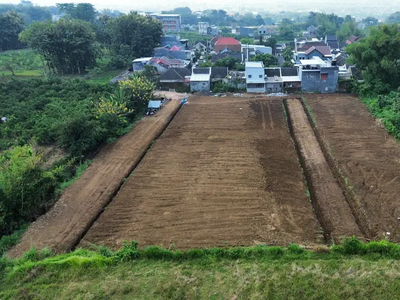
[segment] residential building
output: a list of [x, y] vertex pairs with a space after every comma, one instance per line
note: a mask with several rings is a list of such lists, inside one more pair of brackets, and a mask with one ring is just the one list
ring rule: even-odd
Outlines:
[[333, 66], [328, 62], [324, 61], [319, 57], [312, 57], [314, 58], [300, 61], [299, 70], [301, 80], [301, 90], [306, 92], [310, 92], [331, 93], [336, 92], [338, 86], [339, 70], [339, 66]]
[[163, 47], [170, 48], [174, 46], [179, 46], [177, 47], [183, 48], [184, 46], [184, 44], [182, 44], [181, 40], [180, 40], [178, 35], [164, 35], [162, 38], [161, 43], [161, 47]]
[[244, 36], [253, 37], [255, 36], [255, 32], [257, 32], [258, 28], [259, 27], [251, 26], [242, 26], [239, 28], [239, 32], [240, 36]]
[[340, 46], [337, 37], [337, 35], [326, 35], [324, 40], [325, 44], [331, 48], [332, 49], [340, 49]]
[[299, 59], [310, 59], [316, 56], [320, 57], [323, 61], [324, 60], [332, 59], [331, 48], [328, 46], [313, 46], [306, 51], [305, 52], [302, 58], [299, 57]]
[[162, 88], [167, 89], [173, 89], [187, 86], [188, 88], [190, 84], [190, 78], [192, 71], [188, 68], [169, 68], [165, 73], [160, 76], [159, 81]]
[[247, 92], [252, 93], [250, 92], [257, 93], [261, 93], [265, 92], [265, 74], [263, 62], [259, 61], [254, 62], [246, 61], [245, 64], [245, 68], [246, 86]]
[[210, 91], [211, 85], [211, 68], [209, 67], [207, 68], [193, 68], [190, 80], [190, 90], [193, 91]]
[[132, 64], [132, 68], [133, 72], [141, 71], [144, 70], [144, 66], [148, 64], [152, 58], [153, 57], [144, 57], [140, 58], [133, 60]]
[[209, 26], [209, 23], [207, 22], [198, 22], [198, 30], [200, 35], [205, 35], [209, 34], [208, 30]]
[[346, 44], [348, 45], [354, 43], [360, 39], [361, 38], [353, 35], [351, 36], [346, 40]]
[[242, 61], [247, 61], [251, 59], [253, 57], [258, 54], [268, 54], [272, 55], [272, 48], [267, 46], [261, 45], [253, 45], [243, 44], [241, 45]]
[[224, 80], [228, 75], [228, 68], [224, 67], [210, 67], [206, 68], [192, 68], [192, 72], [190, 80], [190, 91], [210, 91], [213, 83]]
[[227, 57], [233, 57], [233, 58], [241, 61], [242, 59], [242, 54], [239, 52], [234, 52], [229, 50], [227, 51], [224, 50], [218, 53], [213, 54], [211, 61], [214, 63], [218, 60]]
[[222, 37], [215, 43], [214, 47], [216, 52], [219, 52], [225, 49], [226, 48], [232, 51], [240, 52], [241, 50], [241, 46], [240, 42], [235, 39], [231, 37]]
[[317, 27], [316, 27], [312, 25], [308, 27], [307, 30], [304, 34], [304, 35], [307, 39], [311, 39], [316, 37], [317, 33]]
[[266, 29], [264, 25], [261, 25], [258, 29], [258, 35], [266, 35]]
[[150, 14], [150, 16], [158, 20], [162, 23], [163, 30], [166, 31], [173, 31], [180, 32], [181, 30], [181, 18], [180, 14], [166, 14], [152, 13], [154, 14]]
[[209, 48], [210, 50], [214, 49], [215, 45], [215, 44], [218, 40], [222, 38], [222, 36], [218, 34], [216, 35], [210, 40], [209, 44]]

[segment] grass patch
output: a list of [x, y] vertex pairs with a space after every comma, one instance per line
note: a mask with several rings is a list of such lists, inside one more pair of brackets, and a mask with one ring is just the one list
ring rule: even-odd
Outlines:
[[90, 76], [89, 81], [94, 83], [101, 84], [108, 84], [110, 81], [112, 79], [124, 71], [126, 70], [107, 70], [109, 71], [102, 72], [102, 73]]
[[194, 249], [186, 251], [168, 250], [154, 246], [139, 250], [137, 242], [125, 243], [124, 247], [116, 252], [104, 247], [98, 247], [93, 251], [80, 249], [70, 253], [52, 257], [49, 250], [38, 252], [32, 248], [22, 259], [16, 260], [1, 259], [0, 266], [3, 271], [0, 276], [0, 299], [20, 299], [24, 298], [47, 299], [59, 298], [64, 299], [238, 299], [361, 299], [395, 299], [400, 291], [398, 281], [400, 265], [400, 246], [386, 241], [373, 242], [365, 244], [354, 238], [347, 238], [343, 244], [314, 251], [306, 250], [295, 244], [283, 247], [261, 245], [248, 247]]
[[1, 257], [16, 244], [19, 242], [20, 238], [27, 228], [28, 226], [26, 225], [24, 226], [23, 226], [18, 230], [14, 231], [13, 234], [4, 236], [3, 235], [0, 239], [0, 257]]

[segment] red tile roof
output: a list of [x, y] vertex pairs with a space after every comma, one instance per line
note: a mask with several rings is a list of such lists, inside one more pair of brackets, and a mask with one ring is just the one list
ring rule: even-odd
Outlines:
[[223, 37], [219, 39], [215, 44], [216, 45], [240, 45], [240, 42], [235, 39], [231, 37]]

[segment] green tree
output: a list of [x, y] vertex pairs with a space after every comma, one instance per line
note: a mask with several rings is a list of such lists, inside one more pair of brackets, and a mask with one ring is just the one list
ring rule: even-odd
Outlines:
[[277, 58], [275, 56], [268, 54], [258, 54], [251, 58], [251, 61], [262, 61], [265, 67], [277, 66], [278, 62]]
[[400, 87], [400, 53], [398, 50], [400, 46], [400, 30], [397, 24], [392, 25], [384, 25], [376, 27], [371, 27], [370, 34], [367, 38], [362, 39], [357, 43], [349, 45], [347, 49], [351, 56], [352, 61], [362, 73], [365, 81], [364, 88], [371, 92], [378, 94], [385, 93]]
[[283, 55], [282, 55], [284, 59], [286, 64], [285, 66], [293, 66], [292, 60], [293, 58], [293, 49], [290, 47], [286, 47], [286, 48], [283, 53]]
[[62, 19], [56, 22], [40, 23], [34, 23], [26, 30], [20, 34], [20, 39], [30, 47], [38, 51], [44, 58], [47, 64], [48, 68], [57, 74], [80, 74], [84, 73], [86, 69], [92, 67], [95, 63], [98, 52], [95, 42], [95, 34], [92, 27], [89, 23], [79, 20]]
[[240, 43], [243, 44], [254, 44], [254, 39], [250, 38], [242, 38], [241, 40], [240, 38]]
[[343, 23], [337, 32], [337, 36], [339, 41], [344, 42], [342, 41], [346, 41], [346, 39], [352, 35], [358, 36], [362, 36], [363, 35], [362, 31], [358, 29], [356, 23], [353, 21], [349, 22], [347, 22]]
[[62, 170], [58, 169], [53, 172], [43, 170], [40, 166], [41, 162], [40, 158], [30, 146], [25, 145], [21, 147], [16, 147], [11, 150], [8, 150], [0, 154], [0, 235], [8, 233], [19, 227], [22, 223], [32, 221], [40, 215], [41, 211], [51, 197], [57, 183], [56, 176]]
[[400, 23], [400, 11], [397, 11], [393, 13], [387, 18], [387, 22], [391, 24], [396, 23]]
[[367, 26], [375, 26], [377, 25], [379, 20], [377, 18], [370, 16], [369, 16], [362, 20], [362, 22]]
[[17, 13], [12, 11], [10, 12], [0, 14], [0, 51], [11, 50], [21, 48], [21, 44], [18, 38], [19, 34], [23, 31], [25, 25], [22, 17]]
[[226, 67], [230, 70], [235, 70], [238, 63], [240, 63], [240, 60], [234, 58], [230, 56], [227, 56], [223, 58], [218, 60], [215, 62], [215, 66], [222, 67]]
[[80, 3], [76, 4], [72, 3], [59, 3], [58, 2], [57, 7], [61, 13], [65, 13], [68, 17], [74, 19], [78, 19], [89, 22], [93, 23], [95, 20], [96, 12], [93, 5], [89, 3]]
[[200, 62], [199, 67], [205, 68], [206, 67], [212, 67], [213, 65], [211, 61], [205, 61], [201, 63]]
[[293, 40], [295, 35], [294, 30], [293, 22], [286, 18], [284, 18], [278, 27], [278, 32], [281, 39], [288, 40]]
[[127, 65], [135, 58], [146, 56], [151, 56], [154, 48], [158, 46], [161, 42], [161, 38], [163, 34], [162, 29], [162, 23], [148, 16], [142, 16], [132, 11], [130, 14], [111, 19], [106, 24], [106, 31], [110, 38], [110, 47], [113, 53], [114, 57], [118, 64]]
[[120, 82], [120, 86], [123, 90], [127, 100], [126, 105], [127, 108], [137, 110], [144, 106], [146, 106], [153, 96], [153, 93], [155, 88], [154, 84], [144, 77], [145, 76], [134, 76], [132, 79]]
[[268, 38], [265, 44], [265, 46], [268, 46], [272, 48], [273, 53], [275, 53], [276, 52], [277, 38], [273, 36], [269, 37], [271, 38]]

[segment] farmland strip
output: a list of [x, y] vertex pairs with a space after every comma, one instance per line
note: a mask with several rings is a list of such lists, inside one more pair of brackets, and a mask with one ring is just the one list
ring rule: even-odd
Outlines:
[[339, 185], [337, 183], [310, 124], [300, 101], [296, 99], [290, 99], [285, 102], [287, 109], [294, 139], [298, 148], [306, 177], [315, 211], [321, 224], [324, 229], [327, 242], [331, 239], [335, 241], [339, 241], [345, 236], [355, 235], [363, 238], [363, 235], [357, 224], [355, 219]]

